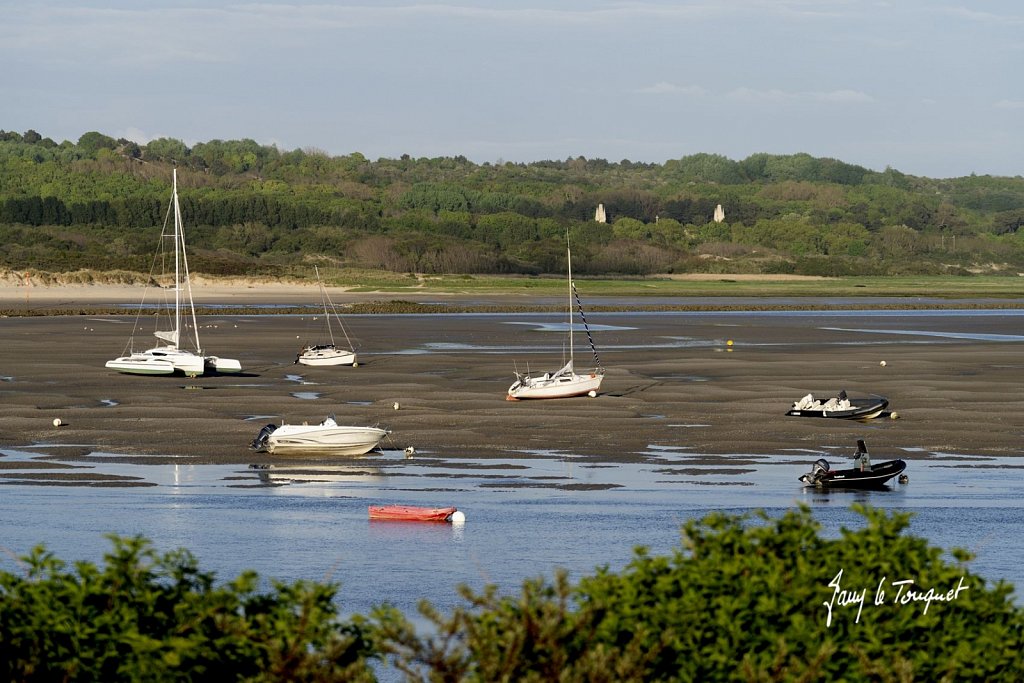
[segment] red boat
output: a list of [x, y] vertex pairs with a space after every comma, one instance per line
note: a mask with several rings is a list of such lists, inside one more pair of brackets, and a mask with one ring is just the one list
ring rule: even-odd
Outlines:
[[385, 506], [369, 506], [369, 520], [403, 521], [444, 522], [452, 522], [452, 517], [457, 511], [456, 507], [433, 508], [399, 505], [389, 505]]

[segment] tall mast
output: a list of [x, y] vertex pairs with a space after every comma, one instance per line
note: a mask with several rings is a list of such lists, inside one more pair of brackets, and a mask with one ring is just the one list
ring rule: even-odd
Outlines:
[[[199, 340], [198, 329], [187, 261], [187, 254], [184, 247], [184, 229], [177, 190], [176, 167], [173, 171], [173, 195], [175, 226], [175, 261], [176, 307], [176, 328], [178, 336], [180, 336], [181, 328], [180, 320], [181, 316], [181, 302], [183, 285], [188, 298], [191, 316], [196, 353], [202, 353]], [[181, 271], [179, 275], [179, 260], [181, 265]]]
[[569, 331], [570, 353], [570, 363], [574, 358], [573, 331], [572, 298], [573, 290], [571, 260], [571, 252], [567, 230], [567, 252], [568, 274], [568, 321]]
[[179, 266], [181, 257], [180, 252], [180, 243], [181, 239], [180, 226], [181, 217], [177, 191], [176, 172], [176, 168], [173, 169], [172, 196], [174, 212], [174, 232], [175, 254], [174, 264], [175, 270], [175, 347], [179, 345], [182, 326], [181, 325], [181, 288], [180, 270]]

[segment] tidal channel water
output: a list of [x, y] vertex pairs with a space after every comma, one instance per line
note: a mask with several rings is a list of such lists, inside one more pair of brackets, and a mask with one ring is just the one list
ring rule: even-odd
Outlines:
[[[412, 616], [421, 598], [447, 609], [458, 603], [454, 587], [464, 583], [478, 589], [491, 582], [513, 593], [527, 577], [550, 576], [561, 566], [577, 579], [603, 564], [619, 570], [628, 563], [636, 545], [664, 555], [679, 546], [681, 522], [715, 510], [739, 513], [759, 507], [775, 517], [801, 502], [810, 506], [828, 536], [837, 536], [841, 527], [859, 528], [864, 520], [849, 509], [852, 502], [914, 512], [910, 531], [945, 549], [963, 546], [977, 555], [969, 567], [987, 580], [1006, 579], [1019, 586], [1024, 582], [1024, 551], [1020, 543], [1007, 543], [1024, 529], [1024, 478], [1017, 475], [1024, 466], [1015, 459], [936, 454], [910, 463], [910, 483], [872, 492], [824, 492], [802, 489], [796, 478], [806, 470], [807, 452], [782, 457], [740, 453], [727, 457], [733, 463], [708, 466], [704, 456], [664, 447], [650, 449], [642, 463], [604, 465], [569, 453], [514, 453], [507, 460], [447, 461], [431, 454], [387, 451], [337, 466], [256, 469], [239, 466], [133, 464], [130, 459], [93, 454], [86, 463], [103, 474], [137, 478], [155, 487], [35, 486], [28, 481], [2, 486], [3, 549], [0, 568], [17, 569], [10, 553], [21, 555], [40, 542], [63, 559], [99, 561], [110, 546], [105, 534], [145, 535], [161, 552], [186, 547], [198, 557], [201, 566], [226, 580], [249, 568], [266, 579], [340, 581], [340, 599], [345, 613], [367, 613], [371, 607], [388, 601]], [[369, 522], [367, 505], [392, 503], [458, 507], [468, 517], [464, 525]], [[0, 450], [7, 461], [38, 459], [36, 451]], [[553, 481], [580, 485], [578, 490], [541, 487]]]

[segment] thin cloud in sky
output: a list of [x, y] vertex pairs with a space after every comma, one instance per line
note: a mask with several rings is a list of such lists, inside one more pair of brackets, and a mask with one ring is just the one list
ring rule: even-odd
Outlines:
[[857, 90], [838, 90], [822, 93], [815, 93], [811, 95], [814, 99], [828, 102], [843, 103], [870, 103], [876, 101], [873, 97], [866, 93], [858, 91]]
[[790, 92], [778, 89], [772, 89], [764, 90], [745, 87], [735, 89], [728, 93], [728, 97], [750, 103], [796, 103], [813, 101], [846, 104], [869, 103], [874, 102], [875, 98], [865, 93], [859, 91], [844, 89], [825, 92]]
[[638, 88], [635, 93], [657, 95], [673, 95], [702, 96], [706, 94], [706, 90], [702, 86], [688, 85], [681, 85], [662, 81], [651, 85]]
[[835, 157], [870, 167], [941, 177], [977, 171], [1013, 175], [1024, 173], [1024, 133], [1012, 117], [1024, 104], [1019, 67], [1024, 9], [1017, 0], [991, 0], [979, 5], [958, 0], [567, 0], [557, 3], [487, 0], [355, 2], [240, 2], [216, 0], [184, 4], [176, 0], [42, 0], [6, 4], [0, 33], [0, 127], [74, 141], [91, 129], [136, 140], [166, 137], [198, 141], [248, 138], [286, 148], [318, 147], [334, 154], [363, 153], [369, 157], [464, 155], [476, 161], [527, 161], [583, 155], [657, 162], [703, 151], [739, 158], [768, 149]]

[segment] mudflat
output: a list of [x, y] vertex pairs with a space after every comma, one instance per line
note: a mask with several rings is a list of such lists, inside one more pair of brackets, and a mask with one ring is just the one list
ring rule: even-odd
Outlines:
[[[683, 448], [713, 463], [754, 454], [788, 454], [809, 464], [823, 448], [852, 453], [857, 438], [866, 439], [875, 461], [942, 454], [1015, 456], [1024, 453], [1024, 360], [1019, 311], [907, 313], [627, 312], [588, 315], [606, 375], [598, 397], [539, 401], [506, 401], [514, 370], [554, 371], [562, 362], [564, 314], [361, 315], [344, 318], [361, 352], [358, 367], [312, 368], [292, 363], [300, 346], [316, 336], [321, 324], [313, 315], [204, 315], [198, 324], [205, 353], [241, 360], [242, 375], [145, 377], [120, 374], [104, 367], [106, 361], [122, 354], [136, 317], [101, 314], [13, 317], [0, 320], [0, 447], [59, 454], [62, 460], [95, 452], [146, 457], [154, 462], [229, 463], [294, 463], [304, 456], [254, 453], [247, 447], [264, 423], [316, 423], [332, 413], [341, 424], [383, 426], [392, 432], [382, 445], [452, 458], [514, 458], [518, 452], [551, 451], [571, 453], [610, 463], [641, 460], [658, 447]], [[888, 397], [892, 413], [863, 423], [784, 416], [792, 403], [809, 392], [824, 399], [842, 389], [852, 396], [878, 394]], [[590, 369], [595, 364], [584, 332], [576, 330], [576, 369]], [[143, 349], [154, 338], [140, 331], [135, 346]], [[275, 298], [264, 292], [245, 300], [272, 303]]]

